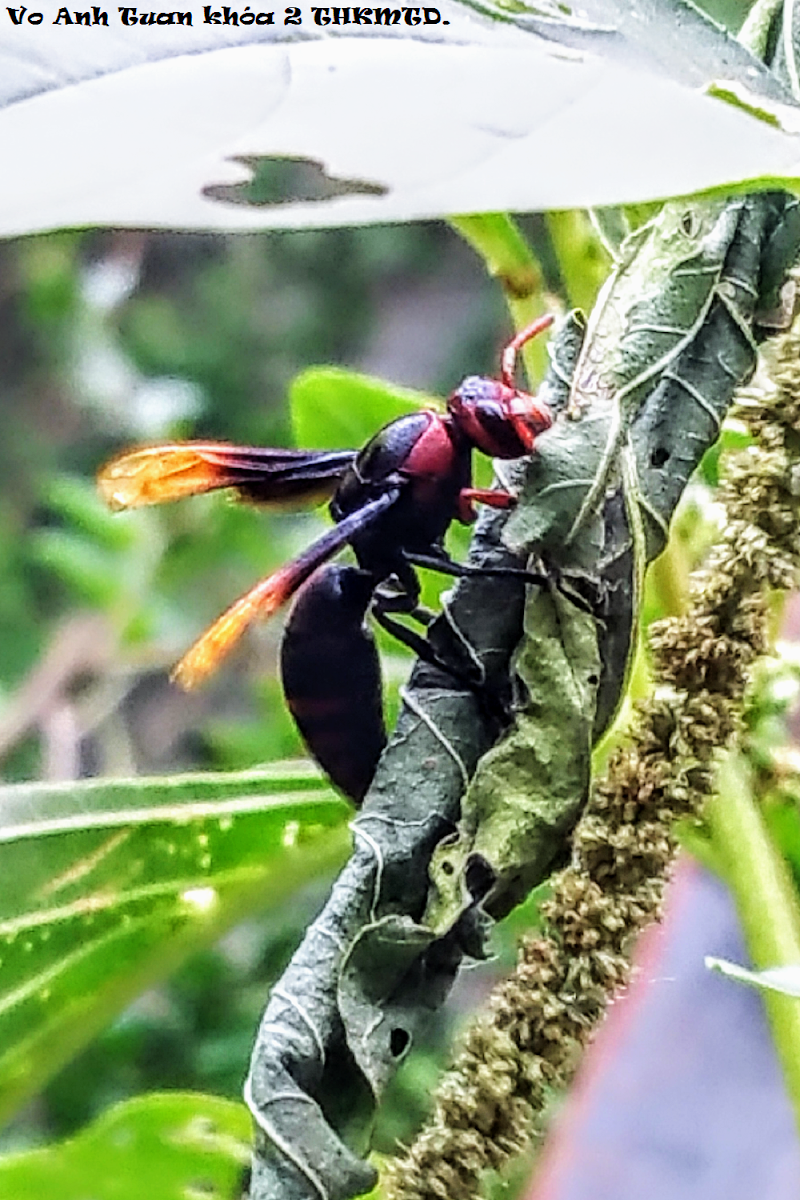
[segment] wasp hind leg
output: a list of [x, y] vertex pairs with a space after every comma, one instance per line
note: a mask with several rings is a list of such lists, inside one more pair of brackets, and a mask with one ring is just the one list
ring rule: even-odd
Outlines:
[[[489, 719], [503, 726], [508, 723], [509, 713], [506, 705], [487, 687], [484, 667], [478, 658], [463, 654], [457, 663], [453, 657], [440, 653], [427, 638], [396, 619], [394, 615], [398, 610], [394, 608], [388, 612], [383, 605], [381, 592], [377, 592], [373, 599], [372, 614], [377, 623], [393, 637], [408, 648], [423, 662], [447, 676], [456, 684], [475, 694]], [[419, 620], [419, 605], [405, 611], [410, 618]], [[430, 623], [427, 618], [435, 615], [423, 608], [422, 624], [426, 625]]]
[[454, 561], [444, 550], [437, 550], [429, 553], [407, 553], [406, 557], [409, 563], [458, 578], [479, 577], [517, 578], [532, 585], [545, 586], [549, 583], [550, 577], [545, 570], [535, 571], [520, 567], [507, 567], [475, 566]]

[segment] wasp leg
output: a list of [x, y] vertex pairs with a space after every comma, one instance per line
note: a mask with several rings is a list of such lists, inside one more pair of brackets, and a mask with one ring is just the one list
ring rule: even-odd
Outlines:
[[546, 586], [550, 581], [550, 577], [546, 571], [531, 571], [524, 568], [472, 566], [456, 562], [443, 551], [426, 554], [407, 552], [405, 556], [410, 563], [459, 578], [481, 576], [518, 578], [531, 585]]
[[477, 511], [475, 507], [475, 502], [484, 504], [492, 508], [508, 510], [516, 505], [517, 499], [513, 494], [501, 489], [489, 489], [468, 487], [460, 490], [457, 503], [457, 515], [462, 524], [471, 525], [477, 519]]
[[[417, 575], [407, 556], [401, 552], [392, 558], [390, 570], [375, 587], [373, 609], [383, 612], [395, 612], [413, 615], [419, 609], [420, 585]], [[427, 623], [423, 618], [421, 623]]]
[[505, 721], [507, 717], [505, 710], [486, 691], [484, 673], [475, 663], [471, 670], [463, 668], [439, 654], [423, 636], [394, 619], [386, 613], [374, 608], [373, 615], [378, 624], [392, 636], [412, 651], [421, 660], [449, 676], [458, 684], [476, 693], [493, 718]]
[[[507, 725], [510, 715], [506, 705], [486, 686], [485, 673], [481, 664], [476, 661], [465, 665], [458, 664], [438, 652], [427, 639], [389, 615], [382, 607], [380, 597], [376, 596], [373, 602], [372, 614], [379, 625], [397, 640], [410, 649], [419, 659], [450, 677], [455, 682], [475, 694], [489, 718], [503, 726]], [[412, 611], [411, 616], [417, 615]]]
[[440, 656], [423, 636], [395, 619], [379, 606], [374, 604], [372, 614], [379, 625], [398, 641], [404, 645], [425, 662], [452, 675], [454, 671], [453, 667]]
[[420, 624], [426, 627], [430, 626], [438, 614], [434, 610], [418, 603], [414, 609], [409, 612], [409, 616]]

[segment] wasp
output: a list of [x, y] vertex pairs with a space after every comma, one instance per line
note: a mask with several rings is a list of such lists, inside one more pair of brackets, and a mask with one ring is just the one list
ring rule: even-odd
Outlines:
[[[136, 448], [117, 456], [98, 473], [98, 485], [104, 500], [116, 511], [228, 488], [242, 501], [267, 505], [330, 496], [329, 511], [335, 525], [305, 550], [242, 595], [199, 638], [175, 667], [172, 678], [186, 690], [204, 683], [254, 620], [268, 618], [295, 596], [282, 641], [281, 670], [286, 701], [308, 750], [339, 789], [359, 803], [366, 793], [385, 742], [380, 666], [374, 640], [365, 622], [367, 613], [429, 661], [436, 659], [426, 640], [388, 615], [400, 612], [426, 618], [419, 605], [420, 587], [415, 567], [424, 566], [456, 576], [487, 570], [461, 565], [447, 555], [442, 539], [454, 519], [468, 525], [476, 519], [476, 502], [505, 510], [516, 503], [509, 491], [473, 487], [471, 454], [476, 449], [491, 457], [512, 460], [531, 453], [537, 437], [553, 423], [548, 406], [515, 384], [517, 355], [526, 342], [552, 325], [553, 317], [547, 314], [517, 333], [503, 349], [499, 379], [471, 375], [450, 395], [444, 413], [426, 409], [397, 418], [380, 429], [360, 451], [291, 450], [191, 441]], [[358, 567], [335, 565], [329, 561], [348, 544], [353, 550]], [[510, 573], [506, 567], [489, 573]]]

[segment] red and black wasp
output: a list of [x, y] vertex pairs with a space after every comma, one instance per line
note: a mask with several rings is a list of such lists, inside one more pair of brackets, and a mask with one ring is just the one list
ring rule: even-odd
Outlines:
[[[307, 747], [338, 788], [358, 802], [364, 797], [385, 741], [378, 654], [364, 620], [368, 611], [387, 629], [431, 661], [436, 659], [425, 640], [387, 615], [395, 611], [421, 615], [416, 566], [426, 566], [458, 577], [479, 569], [456, 564], [444, 551], [443, 537], [454, 518], [466, 524], [475, 520], [475, 502], [506, 509], [516, 502], [507, 491], [472, 487], [472, 450], [509, 461], [531, 453], [536, 437], [553, 423], [548, 407], [515, 385], [516, 355], [526, 342], [553, 323], [546, 315], [519, 332], [502, 351], [500, 380], [470, 376], [450, 396], [445, 414], [425, 409], [398, 418], [380, 429], [360, 451], [284, 450], [195, 441], [139, 448], [116, 457], [99, 472], [98, 485], [107, 504], [118, 510], [229, 488], [243, 501], [259, 504], [284, 503], [332, 494], [329, 509], [335, 525], [294, 559], [243, 594], [195, 643], [174, 669], [173, 678], [187, 690], [204, 682], [254, 619], [269, 617], [297, 593], [282, 642], [281, 665], [286, 701]], [[340, 566], [327, 562], [349, 543], [359, 566]]]

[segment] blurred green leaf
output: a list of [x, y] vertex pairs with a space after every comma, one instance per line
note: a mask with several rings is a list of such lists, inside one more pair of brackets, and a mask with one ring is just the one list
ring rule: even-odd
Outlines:
[[64, 529], [45, 528], [36, 530], [31, 534], [29, 548], [30, 560], [51, 571], [70, 587], [74, 595], [82, 601], [103, 608], [111, 605], [119, 591], [118, 576], [115, 572], [113, 560], [105, 549], [79, 533]]
[[392, 386], [381, 380], [336, 367], [315, 367], [302, 372], [292, 383], [289, 395], [293, 428], [297, 445], [310, 448], [358, 448], [386, 423], [395, 418], [427, 406], [441, 407], [441, 401], [422, 392]]
[[[800, 884], [800, 814], [797, 795], [790, 794], [784, 797], [769, 797], [763, 808], [764, 818], [770, 833], [777, 844], [782, 854], [789, 864], [796, 882]], [[791, 793], [791, 781], [787, 781], [789, 790]]]
[[25, 311], [31, 322], [52, 326], [71, 313], [77, 304], [79, 290], [76, 269], [76, 252], [79, 247], [79, 235], [70, 231], [28, 243], [25, 253], [20, 256], [20, 270], [27, 286], [25, 296]]
[[49, 480], [45, 490], [44, 499], [49, 508], [73, 525], [88, 534], [105, 547], [112, 550], [124, 550], [130, 547], [135, 540], [136, 534], [130, 523], [118, 520], [118, 515], [106, 507], [100, 499], [94, 481], [72, 475], [60, 474]]
[[317, 872], [339, 864], [347, 854], [349, 805], [333, 796], [318, 773], [294, 762], [243, 774], [212, 774], [60, 785], [30, 784], [0, 789], [0, 875], [4, 880], [0, 910], [0, 1112], [7, 1114], [35, 1091], [139, 990], [175, 966], [184, 953], [208, 943], [245, 912], [282, 902]]
[[261, 762], [305, 754], [304, 747], [284, 701], [282, 685], [273, 674], [254, 680], [252, 691], [255, 701], [255, 713], [248, 718], [238, 714], [234, 717], [209, 719], [207, 731], [207, 741], [213, 753], [215, 766], [228, 770], [242, 770]]
[[138, 1200], [174, 1200], [178, 1197], [194, 1200], [232, 1200], [240, 1194], [242, 1174], [249, 1157], [250, 1117], [244, 1105], [198, 1093], [171, 1092], [136, 1098], [113, 1107], [79, 1135], [47, 1148], [11, 1155], [0, 1161], [0, 1200]]
[[725, 454], [742, 450], [752, 444], [752, 437], [744, 425], [737, 421], [730, 419], [724, 422], [718, 439], [703, 456], [698, 469], [700, 477], [711, 487], [716, 487], [719, 482], [719, 467], [720, 457]]

